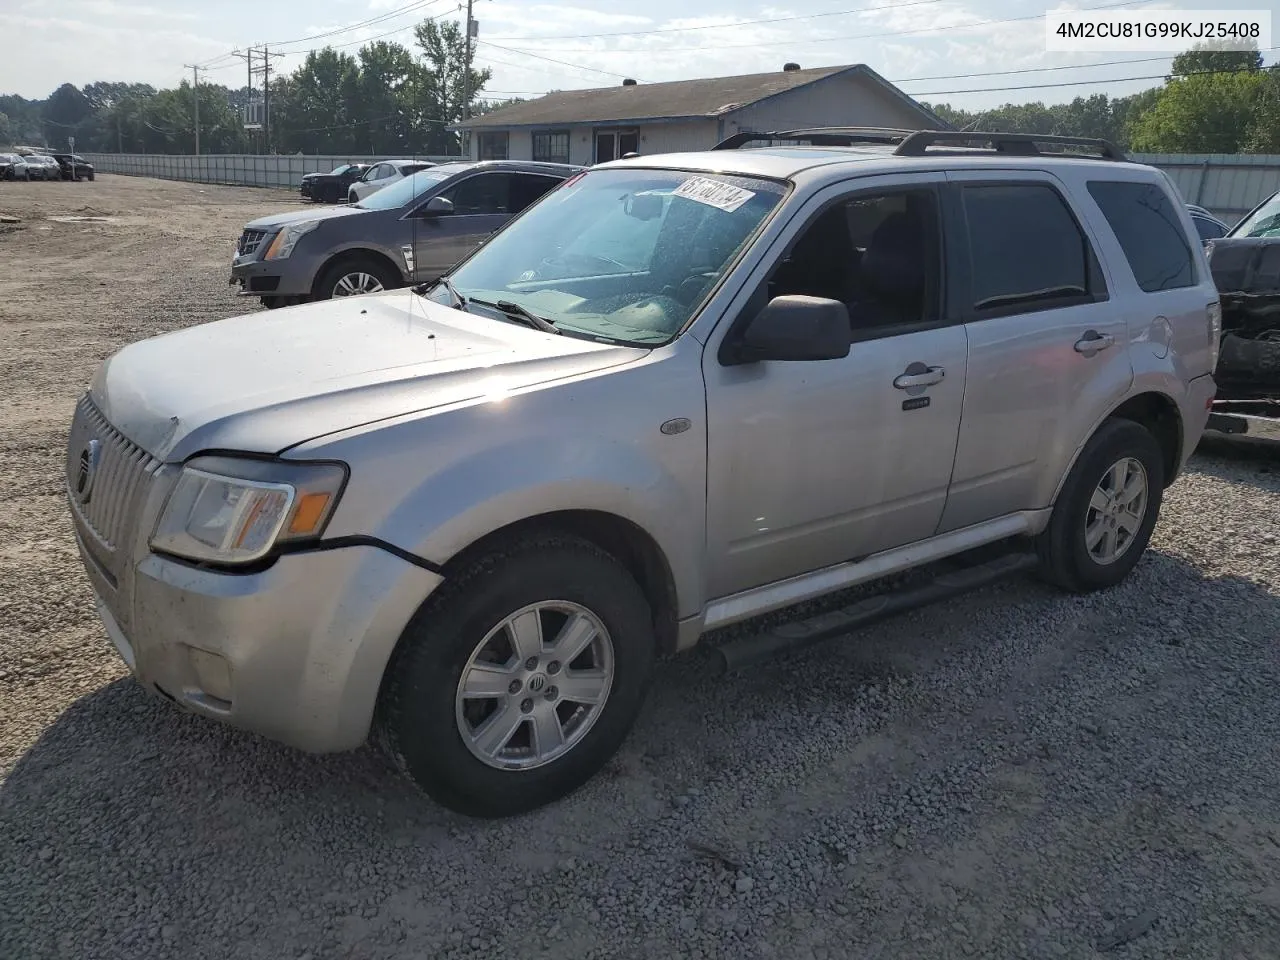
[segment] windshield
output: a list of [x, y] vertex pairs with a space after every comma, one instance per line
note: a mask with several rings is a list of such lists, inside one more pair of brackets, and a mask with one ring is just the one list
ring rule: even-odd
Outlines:
[[431, 168], [401, 179], [387, 186], [354, 204], [354, 208], [373, 210], [387, 210], [401, 207], [409, 203], [424, 192], [450, 176], [449, 172], [440, 173], [438, 168]]
[[337, 167], [330, 171], [330, 176], [336, 176], [341, 175], [350, 169], [352, 169], [352, 165], [345, 164]]
[[1249, 216], [1229, 232], [1228, 237], [1240, 238], [1257, 237], [1273, 237], [1280, 236], [1280, 193], [1276, 193]]
[[[589, 172], [550, 192], [449, 276], [462, 296], [488, 302], [509, 301], [553, 322], [563, 332], [641, 345], [657, 345], [677, 336], [709, 292], [729, 268], [743, 246], [778, 205], [787, 188], [780, 183], [738, 176], [693, 174], [679, 171], [607, 169]], [[452, 302], [442, 284], [431, 291], [432, 300]]]

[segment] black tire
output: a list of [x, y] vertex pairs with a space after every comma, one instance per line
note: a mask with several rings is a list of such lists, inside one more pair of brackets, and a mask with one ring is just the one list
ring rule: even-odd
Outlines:
[[[463, 815], [490, 818], [518, 815], [561, 799], [591, 779], [618, 750], [631, 729], [651, 683], [656, 647], [649, 605], [638, 584], [616, 559], [589, 542], [569, 537], [546, 535], [526, 538], [478, 560], [448, 580], [409, 622], [384, 677], [374, 728], [376, 742], [399, 769], [437, 802]], [[480, 760], [465, 743], [454, 704], [466, 664], [485, 637], [507, 617], [529, 605], [546, 601], [571, 602], [589, 610], [606, 629], [612, 645], [614, 676], [598, 718], [565, 753], [529, 770], [499, 769]]]
[[[1163, 495], [1165, 470], [1162, 451], [1154, 436], [1143, 426], [1130, 420], [1115, 418], [1105, 422], [1088, 442], [1067, 478], [1053, 511], [1049, 525], [1037, 540], [1041, 577], [1067, 591], [1082, 593], [1113, 587], [1123, 581], [1139, 561], [1148, 544], [1158, 517]], [[1146, 506], [1136, 531], [1118, 557], [1108, 563], [1102, 563], [1091, 552], [1086, 541], [1086, 524], [1094, 512], [1089, 502], [1110, 468], [1127, 458], [1137, 460], [1145, 472]]]
[[368, 256], [347, 256], [339, 259], [325, 268], [316, 282], [313, 292], [313, 300], [327, 300], [333, 298], [335, 288], [343, 277], [363, 273], [376, 278], [384, 290], [394, 289], [403, 285], [402, 278], [385, 263]]
[[306, 302], [307, 298], [302, 296], [265, 296], [259, 298], [262, 305], [267, 309], [277, 309], [283, 307], [291, 306]]

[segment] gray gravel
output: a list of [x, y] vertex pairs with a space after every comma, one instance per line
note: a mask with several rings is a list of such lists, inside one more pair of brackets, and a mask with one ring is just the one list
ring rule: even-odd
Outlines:
[[[76, 396], [99, 358], [131, 338], [237, 310], [224, 284], [228, 246], [240, 222], [283, 202], [260, 192], [102, 177], [97, 183], [0, 192], [0, 211], [23, 219], [0, 243], [25, 255], [0, 259], [0, 441], [5, 497], [0, 503], [0, 958], [416, 958], [423, 957], [1134, 958], [1273, 958], [1280, 954], [1280, 655], [1280, 504], [1275, 459], [1228, 449], [1199, 457], [1168, 497], [1152, 550], [1126, 586], [1100, 596], [1071, 598], [1019, 579], [763, 667], [720, 679], [706, 650], [661, 665], [654, 694], [631, 740], [605, 774], [564, 803], [510, 822], [465, 822], [427, 803], [369, 752], [316, 759], [177, 712], [129, 682], [97, 623], [75, 558], [58, 486], [64, 428]], [[40, 215], [81, 213], [87, 202], [137, 221], [38, 229]]]

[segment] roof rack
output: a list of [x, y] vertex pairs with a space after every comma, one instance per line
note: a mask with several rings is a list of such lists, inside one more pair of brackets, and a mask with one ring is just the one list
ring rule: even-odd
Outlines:
[[894, 144], [902, 142], [918, 131], [902, 128], [859, 127], [820, 127], [766, 132], [740, 132], [732, 135], [714, 146], [714, 150], [738, 149], [751, 142], [769, 142], [781, 140], [802, 140], [813, 146], [849, 146], [859, 143]]
[[1100, 155], [1070, 153], [1069, 156], [1114, 161], [1126, 161], [1126, 156], [1119, 148], [1106, 139], [1040, 134], [960, 131], [921, 130], [911, 134], [893, 152], [899, 156], [924, 156], [930, 146], [949, 143], [954, 145], [963, 146], [977, 142], [989, 142], [996, 153], [1024, 156], [1043, 155], [1037, 144], [1085, 147], [1096, 149]]
[[749, 143], [794, 140], [803, 141], [812, 146], [852, 146], [856, 144], [872, 144], [895, 145], [894, 156], [926, 156], [929, 148], [936, 145], [951, 145], [969, 154], [975, 143], [986, 143], [995, 154], [1019, 156], [1044, 156], [1037, 144], [1090, 148], [1097, 153], [1053, 151], [1058, 155], [1076, 158], [1124, 161], [1128, 158], [1109, 140], [1055, 135], [974, 131], [914, 130], [878, 127], [819, 127], [769, 132], [742, 132], [734, 134], [712, 147], [717, 150], [738, 149]]

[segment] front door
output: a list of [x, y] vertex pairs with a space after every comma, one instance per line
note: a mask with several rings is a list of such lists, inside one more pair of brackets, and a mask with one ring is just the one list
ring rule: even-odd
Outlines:
[[452, 212], [445, 214], [429, 214], [415, 218], [416, 225], [414, 244], [417, 273], [422, 280], [434, 279], [445, 273], [506, 222], [510, 215], [511, 173], [493, 172], [472, 175], [438, 195], [453, 203]]
[[499, 172], [475, 174], [438, 195], [453, 202], [453, 211], [447, 214], [425, 213], [421, 207], [411, 218], [414, 225], [415, 277], [421, 281], [433, 280], [444, 274], [517, 214], [562, 182], [562, 178], [534, 174]]
[[1066, 463], [1094, 423], [1126, 394], [1133, 377], [1126, 315], [1111, 298], [1092, 229], [1072, 212], [1061, 185], [1050, 174], [1028, 171], [952, 172], [948, 201], [954, 227], [951, 237], [954, 310], [966, 320], [969, 374], [953, 480], [941, 531], [953, 530], [1014, 511], [1048, 507]]
[[946, 504], [966, 383], [965, 327], [951, 322], [942, 305], [940, 173], [863, 179], [857, 186], [832, 187], [815, 198], [778, 241], [786, 250], [760, 272], [748, 311], [756, 311], [775, 295], [798, 294], [841, 300], [850, 309], [851, 351], [845, 359], [814, 362], [774, 362], [723, 367], [710, 345], [704, 359], [708, 409], [708, 592], [715, 598], [932, 536]]
[[638, 130], [605, 130], [595, 132], [595, 163], [600, 164], [625, 156], [631, 153], [638, 153], [639, 139]]

